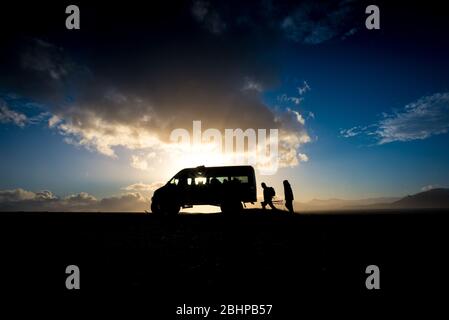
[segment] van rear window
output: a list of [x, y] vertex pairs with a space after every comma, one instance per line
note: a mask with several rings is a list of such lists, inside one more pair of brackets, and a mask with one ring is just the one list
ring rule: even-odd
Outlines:
[[241, 183], [248, 183], [248, 176], [236, 176], [231, 178], [233, 179], [231, 180], [235, 180], [234, 179], [239, 181]]

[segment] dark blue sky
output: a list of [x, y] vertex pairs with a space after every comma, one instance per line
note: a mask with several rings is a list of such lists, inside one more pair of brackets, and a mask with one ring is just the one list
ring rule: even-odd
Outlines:
[[[449, 186], [449, 71], [448, 21], [438, 2], [417, 6], [378, 2], [381, 15], [381, 30], [365, 29], [365, 1], [340, 1], [238, 2], [182, 1], [172, 4], [130, 5], [123, 8], [118, 4], [105, 8], [98, 5], [81, 3], [82, 30], [70, 31], [64, 29], [64, 4], [33, 7], [43, 18], [23, 12], [19, 6], [12, 5], [1, 25], [4, 42], [0, 56], [0, 190], [24, 189], [35, 192], [46, 189], [61, 197], [86, 192], [98, 198], [108, 197], [128, 191], [152, 191], [151, 185], [165, 180], [192, 161], [207, 163], [207, 157], [171, 162], [166, 139], [170, 129], [191, 126], [192, 120], [202, 120], [206, 127], [225, 128], [280, 128], [286, 134], [282, 138], [293, 155], [274, 176], [259, 177], [279, 188], [283, 179], [287, 176], [294, 186], [296, 198], [302, 201], [318, 198], [359, 198], [406, 195], [437, 186]], [[141, 182], [142, 190], [127, 188]]]
[[[310, 159], [302, 168], [299, 181], [303, 181], [305, 186], [313, 185], [315, 192], [309, 197], [322, 197], [321, 193], [326, 189], [327, 197], [362, 197], [411, 194], [428, 185], [447, 186], [449, 178], [449, 165], [448, 136], [444, 134], [402, 141], [398, 140], [379, 145], [379, 136], [362, 134], [352, 137], [345, 137], [340, 133], [342, 129], [375, 124], [383, 119], [382, 113], [402, 112], [405, 106], [427, 96], [449, 92], [449, 62], [447, 58], [447, 40], [442, 38], [432, 43], [426, 38], [410, 43], [409, 37], [402, 39], [399, 35], [392, 39], [384, 29], [382, 34], [371, 37], [367, 34], [356, 35], [342, 42], [304, 48], [287, 47], [281, 53], [283, 86], [264, 95], [268, 104], [276, 104], [277, 97], [283, 93], [294, 95], [297, 87], [305, 79], [312, 88], [305, 96], [300, 108], [305, 114], [311, 110], [315, 117], [307, 121], [311, 132], [316, 141], [305, 145], [303, 149]], [[435, 130], [448, 127], [448, 101], [446, 96], [439, 119], [426, 123], [432, 116], [411, 118], [407, 124], [417, 130]]]

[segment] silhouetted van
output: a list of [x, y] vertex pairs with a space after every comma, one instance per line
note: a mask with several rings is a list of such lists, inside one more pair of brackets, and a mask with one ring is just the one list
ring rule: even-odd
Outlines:
[[153, 213], [170, 214], [177, 214], [181, 207], [186, 208], [196, 205], [213, 205], [220, 206], [222, 211], [227, 213], [238, 212], [242, 210], [242, 203], [257, 201], [255, 172], [252, 166], [235, 166], [209, 167], [201, 166], [194, 168], [187, 168], [180, 171], [163, 186], [155, 191], [151, 203], [151, 210]]

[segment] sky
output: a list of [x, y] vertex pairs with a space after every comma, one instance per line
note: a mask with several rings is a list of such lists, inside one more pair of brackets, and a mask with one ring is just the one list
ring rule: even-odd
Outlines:
[[170, 133], [179, 127], [191, 131], [193, 121], [201, 121], [202, 129], [279, 129], [279, 168], [274, 175], [264, 175], [256, 163], [257, 180], [274, 186], [281, 195], [283, 179], [289, 179], [296, 201], [331, 198], [354, 199], [404, 196], [437, 187], [449, 187], [449, 47], [447, 14], [437, 0], [421, 4], [376, 2], [380, 10], [380, 30], [368, 30], [365, 25], [367, 1], [216, 1], [194, 0], [189, 1], [160, 1], [107, 4], [79, 1], [81, 30], [66, 30], [65, 6], [73, 3], [28, 3], [19, 1], [2, 5], [0, 16], [0, 207], [4, 210], [16, 209], [130, 211], [147, 209], [152, 192], [183, 168], [201, 165], [227, 165], [230, 160], [210, 148], [190, 150], [170, 142]]

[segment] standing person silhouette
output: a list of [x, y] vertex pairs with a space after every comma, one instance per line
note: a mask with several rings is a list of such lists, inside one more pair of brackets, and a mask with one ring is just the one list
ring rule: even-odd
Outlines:
[[285, 207], [287, 208], [290, 213], [294, 213], [293, 206], [293, 200], [294, 198], [291, 186], [287, 179], [283, 181], [284, 191]]
[[263, 209], [265, 209], [268, 204], [273, 210], [277, 210], [272, 201], [272, 199], [275, 195], [275, 192], [273, 187], [267, 187], [265, 183], [264, 182], [260, 184], [262, 185], [263, 191], [264, 201], [262, 202], [261, 203]]

